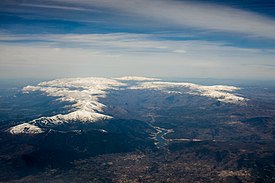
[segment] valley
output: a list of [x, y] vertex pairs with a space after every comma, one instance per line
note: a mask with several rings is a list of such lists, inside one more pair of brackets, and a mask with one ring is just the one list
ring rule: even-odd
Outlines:
[[[57, 88], [59, 93], [48, 93], [50, 97], [38, 91], [25, 93], [19, 91], [12, 96], [2, 97], [0, 106], [1, 119], [0, 152], [0, 182], [35, 182], [42, 179], [46, 182], [71, 181], [84, 182], [154, 182], [161, 180], [168, 182], [270, 182], [274, 182], [275, 122], [275, 96], [272, 89], [268, 90], [245, 88], [240, 90], [238, 95], [246, 99], [244, 103], [233, 103], [207, 96], [189, 93], [188, 86], [170, 86], [166, 89], [138, 89], [133, 87], [142, 85], [145, 81], [123, 81], [119, 89], [113, 88], [102, 91], [106, 86], [102, 83], [97, 85], [97, 91], [93, 90], [93, 94], [86, 91], [85, 87], [90, 88], [89, 80], [78, 82], [72, 80], [65, 85], [59, 80], [58, 85], [54, 82], [44, 84], [48, 92], [49, 85], [53, 90], [53, 85]], [[32, 133], [28, 125], [24, 126], [20, 133], [11, 133], [11, 129], [21, 129], [21, 123], [32, 125], [42, 130], [41, 133]], [[79, 110], [89, 110], [83, 117], [78, 113], [72, 119], [68, 116]], [[67, 84], [70, 88], [70, 82], [74, 85], [81, 85], [82, 90], [74, 88], [73, 91], [68, 91]], [[97, 122], [86, 120], [98, 115], [103, 116], [110, 116], [107, 118], [96, 118]], [[1, 110], [5, 106], [9, 106], [10, 110]], [[109, 79], [107, 83], [119, 84]], [[89, 95], [89, 103], [85, 102]], [[17, 111], [12, 114], [8, 111]], [[269, 96], [269, 101], [264, 97]], [[163, 83], [157, 83], [163, 87]]]

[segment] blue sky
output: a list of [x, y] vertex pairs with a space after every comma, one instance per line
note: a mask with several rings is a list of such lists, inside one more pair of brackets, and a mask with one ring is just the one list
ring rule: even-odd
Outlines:
[[37, 0], [1, 0], [0, 8], [0, 78], [43, 78], [93, 76], [114, 76], [133, 75], [161, 77], [227, 78], [242, 79], [275, 79], [275, 1], [252, 0], [248, 1], [236, 0], [227, 1], [223, 0], [195, 1], [169, 0]]

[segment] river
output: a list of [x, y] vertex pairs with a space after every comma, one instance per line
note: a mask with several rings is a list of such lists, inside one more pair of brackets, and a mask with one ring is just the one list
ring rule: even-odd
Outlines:
[[154, 126], [154, 127], [157, 131], [157, 132], [154, 137], [154, 138], [156, 141], [155, 143], [158, 148], [160, 148], [166, 145], [168, 145], [166, 144], [170, 141], [164, 137], [167, 134], [172, 132], [174, 131], [170, 129], [166, 129]]

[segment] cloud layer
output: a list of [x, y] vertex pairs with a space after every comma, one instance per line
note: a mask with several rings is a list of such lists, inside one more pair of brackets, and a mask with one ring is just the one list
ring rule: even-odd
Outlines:
[[266, 67], [272, 65], [274, 60], [275, 54], [274, 50], [270, 49], [245, 48], [235, 47], [225, 42], [216, 42], [197, 40], [167, 40], [158, 35], [146, 34], [122, 33], [100, 34], [37, 34], [33, 35], [27, 34], [22, 35], [2, 33], [0, 36], [0, 66], [0, 76], [4, 78], [7, 77], [37, 77], [46, 78], [50, 75], [54, 77], [102, 76], [143, 75], [147, 76], [168, 77], [224, 78], [263, 79], [270, 79], [275, 77], [274, 67]]
[[[165, 0], [130, 0], [132, 1], [124, 0], [78, 0], [63, 0], [39, 1], [37, 2], [28, 0], [23, 3], [15, 5], [24, 6], [21, 8], [9, 10], [13, 12], [29, 13], [36, 17], [48, 15], [46, 10], [53, 9], [52, 13], [49, 17], [61, 19], [87, 22], [100, 21], [103, 19], [113, 25], [112, 18], [122, 26], [126, 24], [131, 25], [131, 20], [138, 24], [138, 26], [148, 26], [148, 20], [151, 24], [158, 25], [172, 26], [180, 29], [191, 28], [199, 30], [205, 30], [219, 32], [228, 32], [239, 33], [248, 36], [262, 37], [275, 39], [275, 22], [274, 18], [269, 17], [253, 12], [230, 7], [213, 4], [187, 1]], [[55, 10], [63, 10], [63, 14]], [[142, 20], [141, 23], [137, 20]], [[68, 13], [72, 11], [74, 13]], [[91, 15], [90, 13], [96, 13]]]
[[113, 77], [133, 74], [142, 76], [157, 77], [213, 78], [267, 80], [275, 78], [274, 62], [275, 54], [274, 50], [275, 26], [274, 14], [270, 13], [262, 14], [251, 11], [199, 1], [159, 0], [111, 0], [52, 0], [48, 1], [40, 0], [9, 1], [5, 0], [1, 2], [0, 10], [2, 20], [0, 27], [0, 78], [47, 78], [97, 76], [109, 76]]

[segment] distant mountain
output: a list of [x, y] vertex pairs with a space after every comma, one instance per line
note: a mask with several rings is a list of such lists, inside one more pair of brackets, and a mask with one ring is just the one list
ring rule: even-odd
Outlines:
[[[116, 93], [122, 101], [126, 93], [139, 91], [144, 93], [149, 92], [161, 93], [167, 97], [167, 100], [172, 100], [175, 95], [179, 96], [183, 95], [198, 96], [212, 99], [224, 103], [235, 105], [244, 105], [248, 99], [233, 92], [241, 89], [237, 87], [223, 85], [205, 86], [191, 83], [175, 82], [166, 82], [156, 78], [152, 78], [129, 76], [118, 78], [98, 78], [94, 77], [84, 78], [73, 78], [59, 79], [40, 83], [36, 86], [27, 86], [23, 88], [24, 95], [31, 95], [36, 92], [41, 92], [46, 95], [51, 97], [55, 97], [57, 101], [71, 103], [64, 107], [69, 111], [65, 114], [57, 114], [53, 116], [45, 116], [11, 127], [8, 131], [12, 134], [37, 134], [45, 132], [45, 130], [53, 129], [57, 126], [75, 122], [86, 123], [90, 123], [112, 119], [114, 115], [106, 114], [105, 109], [111, 106], [116, 106], [116, 104], [108, 102], [108, 106], [103, 102], [103, 99], [107, 100], [110, 93]], [[140, 95], [144, 95], [141, 92]]]
[[122, 180], [127, 182], [174, 182], [274, 182], [274, 154], [275, 150], [274, 139], [275, 127], [274, 123], [275, 99], [274, 88], [242, 85], [240, 87], [223, 85], [216, 85], [210, 86], [184, 82], [174, 82], [153, 78], [127, 76], [119, 78], [67, 78], [44, 82], [31, 86], [27, 86], [6, 96], [0, 97], [0, 180], [5, 182], [39, 182], [43, 179], [47, 182], [71, 182], [71, 178], [76, 182], [118, 182]]

